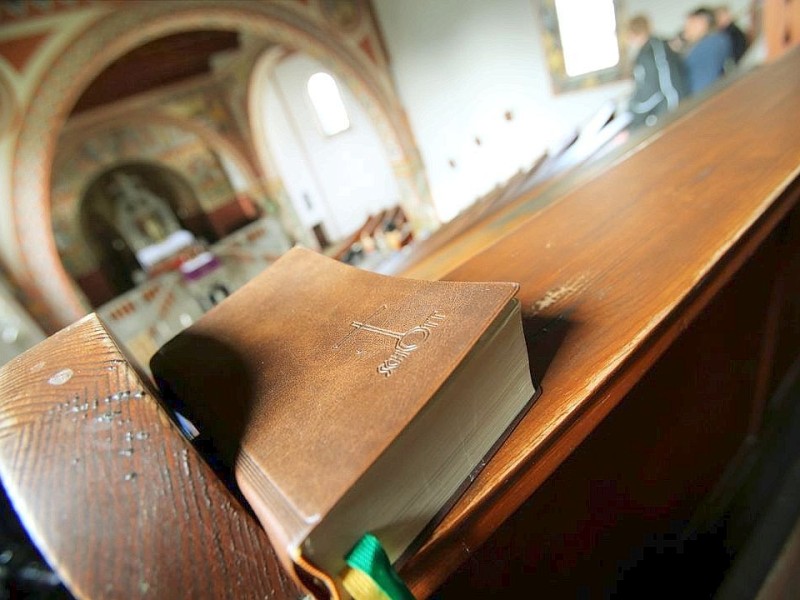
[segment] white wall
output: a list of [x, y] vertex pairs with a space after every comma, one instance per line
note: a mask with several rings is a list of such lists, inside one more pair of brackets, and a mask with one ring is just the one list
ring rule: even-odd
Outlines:
[[322, 220], [329, 238], [339, 239], [355, 231], [370, 214], [399, 202], [400, 192], [382, 143], [367, 115], [347, 88], [339, 85], [351, 124], [349, 129], [331, 137], [321, 134], [307, 94], [307, 81], [312, 74], [327, 70], [318, 62], [304, 54], [294, 54], [279, 63], [266, 90], [265, 117], [267, 141], [281, 173], [282, 180], [304, 226], [310, 227]]
[[[407, 111], [427, 172], [438, 215], [446, 221], [494, 186], [505, 181], [519, 169], [529, 166], [547, 147], [589, 118], [608, 99], [625, 101], [630, 91], [629, 81], [606, 85], [592, 90], [553, 95], [540, 37], [538, 3], [534, 0], [373, 0], [386, 43], [398, 91]], [[682, 27], [684, 16], [697, 6], [697, 0], [628, 0], [625, 4], [628, 16], [643, 11], [651, 16], [657, 32], [672, 36]], [[735, 12], [741, 12], [748, 0], [730, 1]], [[506, 111], [512, 111], [515, 119], [509, 123], [502, 117]], [[476, 146], [475, 137], [483, 143]]]
[[[534, 3], [530, 0], [402, 0], [373, 0], [384, 33], [398, 90], [406, 109], [426, 167], [435, 204], [441, 218], [448, 220], [478, 197], [514, 174], [518, 169], [530, 166], [547, 147], [590, 116], [608, 99], [626, 95], [629, 85], [625, 83], [604, 86], [590, 91], [553, 95], [540, 38]], [[513, 122], [503, 119], [507, 110], [514, 114]], [[474, 142], [476, 136], [482, 141], [480, 147]]]

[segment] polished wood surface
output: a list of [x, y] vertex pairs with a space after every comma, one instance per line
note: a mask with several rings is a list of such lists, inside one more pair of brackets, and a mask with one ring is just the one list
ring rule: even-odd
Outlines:
[[[583, 507], [577, 499], [561, 519], [547, 517], [563, 508], [582, 471], [594, 479], [646, 486], [645, 466], [661, 474], [646, 506], [663, 510], [660, 517], [685, 516], [709, 489], [748, 430], [758, 429], [759, 405], [798, 354], [800, 325], [783, 326], [787, 317], [800, 314], [795, 276], [800, 160], [800, 52], [794, 51], [778, 62], [747, 75], [664, 127], [661, 131], [535, 212], [513, 212], [514, 227], [488, 227], [480, 244], [462, 249], [448, 280], [519, 280], [526, 336], [534, 377], [542, 383], [542, 396], [402, 573], [419, 598], [432, 594], [466, 561], [487, 565], [493, 558], [477, 549], [514, 550], [508, 528], [537, 540], [532, 522], [556, 539], [574, 516], [603, 506], [596, 498]], [[170, 426], [151, 397], [118, 403], [122, 412], [107, 423], [80, 407], [141, 385], [94, 321], [85, 321], [45, 342], [4, 370], [0, 391], [0, 474], [37, 544], [80, 596], [105, 596], [138, 590], [169, 597], [162, 584], [184, 595], [230, 596], [218, 586], [239, 585], [276, 598], [296, 595], [281, 577], [262, 532]], [[694, 423], [719, 417], [730, 434], [713, 454], [695, 453], [682, 436], [702, 445], [705, 431]], [[748, 353], [747, 385], [727, 404], [725, 391], [735, 392], [723, 357], [734, 351]], [[613, 454], [595, 454], [599, 441], [629, 437], [631, 454], [613, 470]], [[629, 541], [645, 528], [615, 527], [613, 509], [600, 531]], [[737, 322], [756, 311], [744, 337], [725, 342]], [[48, 382], [65, 367], [74, 373], [61, 387]], [[668, 425], [674, 415], [676, 422], [653, 437], [645, 427]], [[83, 530], [94, 540], [74, 552]], [[149, 433], [147, 441], [135, 439], [136, 430]], [[670, 406], [671, 394], [680, 394], [682, 401]], [[590, 550], [600, 553], [607, 546], [595, 543]], [[694, 377], [688, 382], [680, 379], [689, 369]], [[118, 453], [133, 448], [131, 457]]]
[[263, 530], [179, 433], [154, 398], [148, 385], [134, 372], [97, 318], [92, 315], [46, 340], [0, 370], [0, 477], [23, 523], [36, 544], [73, 594], [80, 598], [287, 598], [301, 595], [281, 569]]
[[[630, 115], [616, 116], [606, 105], [597, 115], [559, 149], [538, 158], [528, 171], [520, 171], [505, 184], [482, 197], [426, 239], [416, 242], [405, 253], [397, 255], [384, 263], [379, 269], [381, 273], [431, 280], [439, 279], [458, 265], [479, 252], [529, 218], [532, 213], [542, 208], [573, 187], [582, 183], [601, 172], [624, 152], [623, 144], [628, 138], [628, 133], [623, 131], [630, 122]], [[634, 143], [640, 143], [644, 136], [636, 136]], [[590, 169], [586, 166], [596, 161], [600, 162]], [[609, 157], [605, 156], [613, 150], [620, 150]]]
[[427, 596], [510, 516], [597, 426], [762, 243], [797, 201], [800, 164], [800, 119], [796, 119], [800, 95], [800, 52], [795, 51], [779, 62], [745, 76], [675, 122], [625, 160], [532, 216], [526, 223], [447, 275], [448, 280], [519, 280], [520, 294], [532, 362], [549, 355], [549, 365], [534, 376], [541, 379], [543, 395], [468, 491], [403, 572], [417, 594]]
[[[643, 598], [657, 588], [663, 597], [679, 597], [687, 592], [685, 583], [692, 580], [690, 597], [711, 597], [723, 574], [725, 555], [709, 541], [702, 547], [690, 540], [707, 539], [709, 529], [722, 536], [716, 527], [687, 535], [697, 517], [698, 507], [717, 494], [718, 483], [733, 464], [743, 462], [743, 449], [750, 429], [759, 370], [759, 350], [769, 336], [766, 325], [780, 255], [791, 249], [775, 231], [641, 378], [612, 411], [509, 519], [505, 521], [436, 593], [439, 600], [488, 596], [502, 589], [510, 593], [534, 589], [545, 598], [608, 597]], [[737, 550], [730, 539], [725, 548], [728, 553]]]

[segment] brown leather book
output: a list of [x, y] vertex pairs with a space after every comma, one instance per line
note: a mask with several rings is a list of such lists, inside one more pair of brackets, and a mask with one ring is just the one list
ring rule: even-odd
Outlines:
[[369, 273], [304, 249], [294, 249], [162, 348], [150, 364], [167, 401], [191, 420], [233, 473], [240, 490], [264, 526], [288, 570], [309, 588], [323, 583], [334, 598], [340, 592], [338, 574], [344, 566], [344, 556], [365, 532], [378, 536], [392, 561], [397, 561], [462, 490], [534, 397], [516, 293], [517, 283], [421, 282]]

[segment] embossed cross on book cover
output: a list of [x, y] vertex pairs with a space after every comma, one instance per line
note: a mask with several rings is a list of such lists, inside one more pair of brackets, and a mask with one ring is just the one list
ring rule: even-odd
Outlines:
[[428, 528], [457, 497], [529, 405], [534, 395], [514, 283], [430, 282], [383, 276], [353, 268], [305, 249], [294, 249], [162, 348], [150, 364], [167, 401], [195, 424], [220, 461], [230, 469], [241, 491], [264, 526], [290, 573], [311, 589], [336, 596], [341, 592], [337, 576], [344, 566], [343, 557], [364, 533], [376, 534], [393, 562], [412, 551]]

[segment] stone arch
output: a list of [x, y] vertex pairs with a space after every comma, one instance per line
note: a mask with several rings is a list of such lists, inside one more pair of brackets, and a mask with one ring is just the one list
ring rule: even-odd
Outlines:
[[87, 127], [82, 127], [79, 134], [69, 136], [65, 143], [58, 145], [53, 172], [57, 172], [59, 157], [70, 154], [88, 139], [120, 127], [133, 125], [146, 126], [162, 125], [186, 131], [197, 136], [201, 140], [214, 152], [232, 162], [247, 181], [250, 189], [260, 191], [263, 186], [256, 172], [257, 165], [253, 164], [239, 147], [219, 132], [199, 121], [176, 116], [160, 111], [133, 110], [122, 116], [105, 119]]
[[433, 215], [427, 185], [421, 174], [421, 163], [389, 79], [354, 48], [333, 38], [322, 25], [302, 16], [288, 4], [233, 1], [222, 4], [184, 1], [172, 3], [136, 4], [135, 9], [120, 9], [101, 17], [88, 29], [77, 34], [66, 49], [53, 62], [31, 96], [37, 100], [27, 107], [17, 141], [12, 171], [12, 196], [15, 232], [21, 257], [16, 273], [33, 303], [43, 307], [43, 322], [51, 331], [84, 315], [86, 309], [72, 282], [60, 262], [50, 222], [49, 189], [52, 165], [58, 135], [66, 116], [85, 87], [111, 62], [137, 46], [175, 32], [210, 28], [250, 32], [278, 44], [308, 53], [327, 65], [350, 86], [388, 136], [392, 163], [410, 204], [411, 214]]
[[18, 117], [18, 103], [14, 89], [8, 77], [4, 74], [3, 69], [0, 69], [0, 136], [14, 127]]
[[252, 67], [247, 85], [246, 97], [247, 101], [246, 110], [255, 154], [261, 165], [264, 173], [264, 183], [268, 194], [275, 198], [284, 206], [289, 206], [291, 203], [279, 174], [279, 170], [263, 133], [266, 129], [263, 114], [261, 107], [262, 93], [261, 89], [279, 62], [290, 53], [283, 46], [273, 46], [260, 53]]

